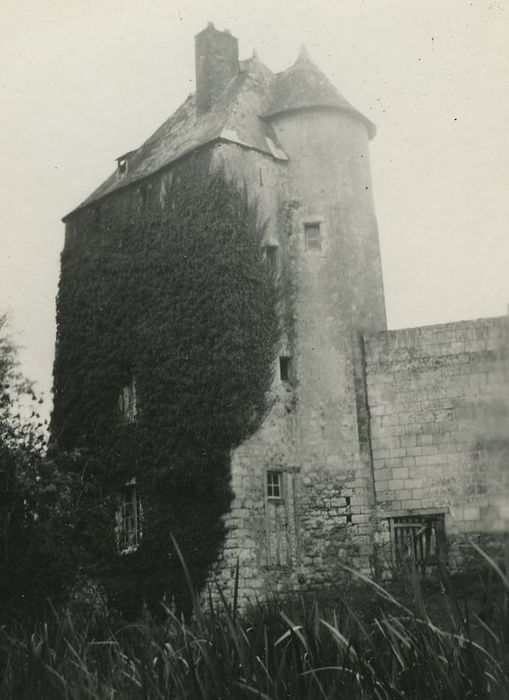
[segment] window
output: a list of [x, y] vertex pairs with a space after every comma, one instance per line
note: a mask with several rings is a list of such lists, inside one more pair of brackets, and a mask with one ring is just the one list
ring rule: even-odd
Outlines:
[[137, 152], [136, 150], [132, 150], [116, 158], [117, 166], [117, 174], [119, 178], [120, 178], [126, 175], [129, 169], [129, 160], [132, 155]]
[[346, 495], [345, 500], [345, 522], [348, 524], [352, 523], [351, 502], [351, 497]]
[[135, 422], [137, 413], [136, 388], [134, 380], [130, 383], [123, 386], [120, 392], [118, 402], [119, 411], [122, 422], [127, 423], [131, 423]]
[[277, 471], [267, 471], [267, 499], [282, 499], [282, 476], [281, 472]]
[[287, 356], [282, 356], [279, 358], [280, 370], [280, 377], [281, 381], [290, 381], [291, 377], [291, 357]]
[[127, 157], [122, 157], [117, 159], [117, 171], [119, 176], [122, 176], [126, 174], [128, 170], [128, 161]]
[[299, 563], [300, 552], [296, 511], [296, 496], [298, 467], [281, 466], [276, 470], [268, 470], [263, 474], [265, 535], [265, 544], [264, 551], [260, 551], [265, 565], [270, 568], [291, 567]]
[[437, 566], [440, 561], [445, 562], [447, 558], [447, 545], [445, 531], [444, 514], [420, 514], [400, 516], [392, 518], [391, 527], [393, 538], [394, 552], [396, 563], [402, 563], [412, 561], [423, 576], [428, 568]]
[[279, 250], [277, 245], [266, 245], [264, 249], [265, 255], [265, 259], [272, 274], [277, 275], [279, 272]]
[[310, 224], [305, 224], [305, 245], [307, 251], [317, 251], [321, 250], [321, 238], [320, 223], [312, 223]]
[[119, 505], [116, 516], [117, 524], [116, 532], [118, 548], [123, 553], [129, 553], [136, 550], [140, 543], [142, 536], [142, 513], [141, 502], [137, 494], [136, 486], [136, 482], [133, 478], [129, 483], [125, 485], [119, 495]]

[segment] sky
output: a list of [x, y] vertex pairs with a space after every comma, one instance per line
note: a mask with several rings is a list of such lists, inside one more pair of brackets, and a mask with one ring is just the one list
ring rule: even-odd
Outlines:
[[261, 61], [277, 72], [293, 63], [303, 43], [314, 61], [350, 102], [377, 124], [378, 132], [371, 146], [374, 193], [379, 227], [389, 329], [506, 314], [509, 301], [508, 169], [509, 151], [509, 99], [506, 80], [509, 73], [509, 7], [502, 2], [451, 0], [249, 0], [181, 3], [169, 0], [2, 0], [0, 7], [0, 213], [0, 312], [9, 312], [24, 372], [50, 401], [55, 334], [55, 303], [64, 230], [61, 218], [93, 191], [114, 169], [116, 157], [139, 146], [194, 90], [194, 36], [212, 20], [218, 29], [229, 29], [239, 40], [240, 58], [248, 58], [255, 48]]

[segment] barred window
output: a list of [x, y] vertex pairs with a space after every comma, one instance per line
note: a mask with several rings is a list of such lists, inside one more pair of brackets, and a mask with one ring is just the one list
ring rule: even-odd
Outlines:
[[133, 480], [125, 485], [119, 495], [119, 504], [116, 517], [117, 523], [116, 531], [118, 548], [123, 553], [128, 553], [136, 550], [141, 542], [142, 534], [142, 512], [141, 501], [137, 493], [136, 484], [135, 480]]
[[444, 517], [444, 513], [433, 513], [431, 514], [419, 514], [394, 517], [391, 521], [391, 529], [393, 536], [394, 552], [396, 563], [401, 563], [410, 561], [414, 562], [416, 569], [424, 575], [427, 570], [437, 566], [440, 561], [445, 563], [447, 559], [447, 544]]

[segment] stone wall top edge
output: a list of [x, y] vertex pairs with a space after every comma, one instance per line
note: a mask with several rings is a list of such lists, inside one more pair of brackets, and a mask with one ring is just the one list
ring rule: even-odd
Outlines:
[[369, 332], [364, 333], [364, 341], [369, 346], [381, 345], [384, 343], [391, 343], [396, 345], [400, 345], [402, 340], [414, 338], [421, 339], [425, 336], [431, 337], [438, 333], [451, 331], [461, 333], [472, 329], [489, 328], [495, 330], [503, 329], [505, 323], [509, 325], [509, 317], [506, 315], [499, 316], [487, 317], [436, 324]]

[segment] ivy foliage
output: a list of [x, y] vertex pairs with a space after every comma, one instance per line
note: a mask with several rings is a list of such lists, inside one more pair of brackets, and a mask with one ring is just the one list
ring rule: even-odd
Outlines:
[[[225, 535], [221, 517], [230, 507], [230, 452], [258, 428], [266, 410], [266, 397], [272, 378], [278, 329], [274, 280], [260, 248], [263, 232], [255, 202], [220, 170], [212, 169], [209, 155], [196, 154], [135, 190], [130, 188], [76, 214], [70, 221], [63, 253], [57, 311], [57, 351], [54, 372], [53, 440], [61, 449], [82, 451], [82, 468], [102, 490], [101, 518], [89, 525], [101, 570], [110, 579], [110, 587], [129, 597], [134, 610], [143, 600], [157, 601], [168, 588], [177, 594], [181, 587], [176, 558], [172, 550], [170, 532], [176, 537], [198, 589], [203, 584], [211, 562], [215, 559]], [[120, 556], [114, 551], [114, 492], [135, 476], [144, 508], [143, 540], [136, 553]], [[135, 381], [138, 413], [133, 423], [123, 422], [117, 408], [121, 388]]]

